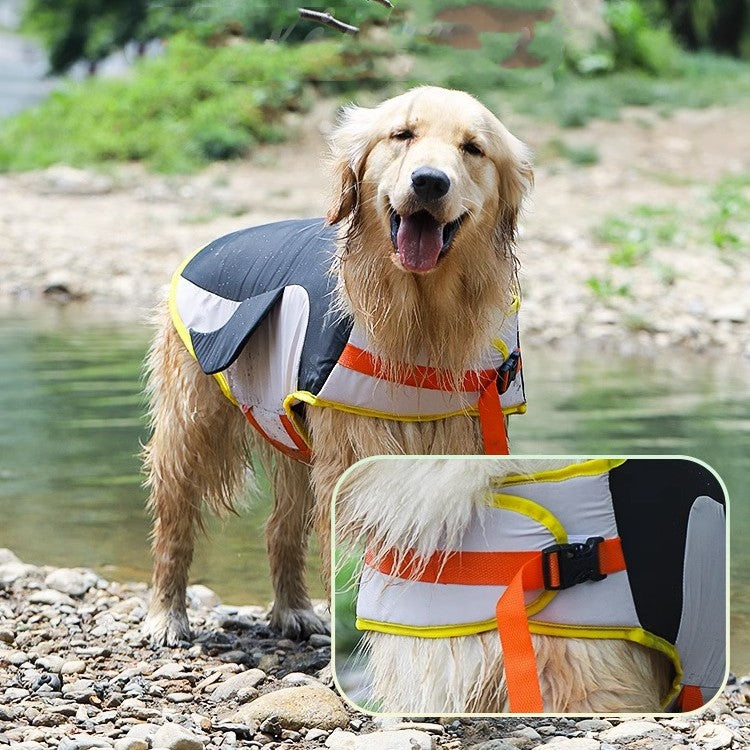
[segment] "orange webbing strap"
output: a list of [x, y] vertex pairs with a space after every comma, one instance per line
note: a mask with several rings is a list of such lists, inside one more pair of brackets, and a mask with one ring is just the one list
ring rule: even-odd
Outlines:
[[[409, 550], [401, 555], [390, 549], [381, 556], [367, 550], [364, 563], [386, 575], [403, 579], [429, 583], [494, 586], [508, 586], [521, 569], [525, 569], [524, 578], [524, 590], [538, 590], [544, 588], [541, 551], [503, 551], [495, 552], [461, 551], [447, 554], [443, 551], [434, 552], [426, 561]], [[603, 539], [598, 546], [599, 569], [602, 574], [614, 573], [625, 569], [625, 562], [619, 537]], [[559, 573], [555, 573], [555, 557], [550, 557], [550, 566], [553, 577], [552, 584], [559, 585]]]
[[544, 709], [538, 675], [538, 671], [526, 614], [524, 590], [533, 590], [525, 578], [533, 575], [534, 569], [541, 567], [533, 561], [522, 566], [497, 602], [496, 607], [497, 628], [502, 648], [509, 710], [515, 713], [541, 713]]
[[691, 685], [684, 685], [681, 690], [676, 703], [677, 710], [684, 712], [692, 711], [701, 708], [705, 702], [701, 689], [697, 686]]
[[265, 439], [278, 450], [288, 456], [294, 459], [309, 463], [311, 459], [311, 452], [309, 448], [299, 436], [286, 415], [281, 415], [280, 420], [282, 425], [289, 436], [295, 444], [297, 448], [293, 448], [271, 437], [261, 426], [254, 417], [251, 407], [242, 404], [241, 408], [248, 421], [260, 434]]
[[503, 415], [497, 384], [496, 376], [491, 379], [487, 386], [481, 391], [478, 404], [480, 421], [485, 451], [489, 455], [505, 455], [509, 453], [504, 413]]
[[493, 369], [466, 372], [458, 387], [452, 384], [449, 373], [432, 367], [417, 365], [406, 365], [403, 370], [390, 373], [381, 360], [369, 352], [347, 342], [336, 364], [369, 376], [387, 380], [404, 385], [432, 390], [453, 391], [476, 391], [482, 388], [487, 379], [497, 377], [497, 371]]
[[393, 374], [387, 372], [380, 360], [367, 351], [348, 343], [344, 348], [338, 360], [339, 365], [372, 377], [384, 379], [404, 385], [434, 390], [449, 391], [480, 392], [478, 405], [480, 421], [486, 454], [495, 455], [504, 455], [509, 453], [504, 417], [501, 406], [497, 383], [498, 372], [493, 369], [466, 372], [459, 386], [452, 385], [450, 377], [446, 372], [427, 366], [413, 365]]
[[[543, 707], [536, 663], [527, 618], [524, 592], [544, 589], [544, 577], [541, 551], [472, 552], [464, 551], [454, 553], [436, 552], [425, 561], [409, 551], [401, 555], [390, 550], [380, 557], [368, 551], [365, 557], [366, 564], [387, 575], [428, 583], [507, 586], [496, 605], [497, 628], [502, 646], [509, 707], [513, 713], [537, 713], [543, 711]], [[603, 540], [598, 546], [599, 572], [604, 575], [625, 570], [625, 560], [619, 536]], [[552, 587], [560, 585], [560, 575], [555, 555], [548, 558]]]

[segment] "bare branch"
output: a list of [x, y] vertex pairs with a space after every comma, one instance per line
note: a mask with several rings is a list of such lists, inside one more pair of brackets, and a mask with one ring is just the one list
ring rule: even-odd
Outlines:
[[354, 35], [359, 32], [359, 28], [345, 23], [334, 18], [331, 14], [302, 8], [298, 8], [300, 18], [310, 20], [344, 33]]
[[389, 0], [373, 0], [373, 1], [378, 3], [389, 9], [393, 9], [393, 3]]

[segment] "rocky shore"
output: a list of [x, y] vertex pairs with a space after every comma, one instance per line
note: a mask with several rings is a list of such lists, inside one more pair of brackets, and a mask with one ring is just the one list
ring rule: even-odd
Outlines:
[[[619, 121], [595, 121], [583, 128], [564, 130], [516, 116], [507, 124], [535, 150], [535, 189], [521, 225], [519, 252], [524, 303], [522, 326], [526, 341], [538, 346], [573, 345], [636, 352], [652, 347], [721, 352], [750, 360], [750, 264], [746, 250], [750, 241], [750, 133], [747, 110], [739, 107], [679, 111], [666, 118], [651, 108], [625, 110]], [[217, 237], [245, 226], [293, 217], [323, 215], [327, 209], [330, 179], [325, 175], [325, 138], [335, 118], [336, 102], [325, 101], [298, 123], [294, 141], [258, 151], [250, 160], [215, 164], [200, 174], [176, 176], [151, 175], [137, 165], [113, 166], [105, 171], [77, 170], [61, 164], [36, 172], [0, 175], [0, 258], [0, 307], [43, 299], [55, 304], [84, 303], [82, 314], [94, 314], [104, 306], [136, 319], [145, 317], [158, 300], [174, 269], [188, 254]]]
[[356, 710], [336, 693], [329, 667], [330, 638], [316, 634], [303, 644], [277, 638], [269, 629], [263, 607], [222, 605], [212, 591], [200, 585], [189, 588], [191, 622], [197, 637], [186, 649], [152, 648], [139, 634], [149, 595], [145, 584], [109, 582], [88, 569], [60, 569], [23, 563], [11, 551], [0, 549], [0, 746], [16, 750], [86, 750], [90, 748], [194, 750], [284, 750], [288, 748], [343, 750], [596, 750], [712, 750], [745, 748], [750, 742], [750, 678], [731, 680], [723, 695], [700, 714], [666, 718], [598, 719], [524, 718], [479, 719], [371, 717]]

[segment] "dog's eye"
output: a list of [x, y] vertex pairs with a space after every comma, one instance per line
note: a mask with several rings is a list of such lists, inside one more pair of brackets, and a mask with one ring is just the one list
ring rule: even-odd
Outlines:
[[407, 141], [412, 140], [415, 136], [414, 132], [409, 129], [402, 129], [394, 132], [391, 137], [396, 140], [403, 141]]
[[461, 149], [467, 154], [475, 156], [483, 156], [484, 153], [480, 147], [474, 142], [469, 141], [461, 145]]

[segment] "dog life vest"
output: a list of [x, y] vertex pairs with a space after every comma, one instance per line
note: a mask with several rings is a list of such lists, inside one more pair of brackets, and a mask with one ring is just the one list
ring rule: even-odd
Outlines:
[[664, 653], [673, 663], [676, 677], [663, 705], [674, 710], [693, 710], [716, 695], [725, 681], [726, 613], [724, 491], [714, 475], [703, 466], [687, 459], [594, 459], [560, 469], [506, 477], [475, 512], [458, 549], [440, 550], [425, 561], [408, 553], [367, 554], [359, 584], [356, 625], [361, 630], [430, 638], [461, 636], [498, 629], [502, 646], [510, 711], [539, 713], [543, 708], [530, 633], [576, 638], [625, 639]]
[[334, 408], [360, 415], [394, 420], [427, 421], [461, 414], [480, 415], [486, 453], [508, 453], [503, 414], [524, 412], [525, 404], [515, 302], [475, 371], [467, 372], [459, 388], [451, 390], [443, 373], [424, 362], [414, 363], [394, 379], [385, 374], [377, 357], [368, 349], [367, 335], [333, 307], [336, 281], [330, 271], [335, 250], [336, 230], [319, 219], [285, 221], [242, 230], [216, 240], [183, 263], [173, 277], [169, 300], [172, 320], [180, 336], [205, 373], [215, 375], [225, 395], [240, 407], [256, 430], [282, 452], [301, 460], [310, 460], [310, 447], [299, 411], [302, 404]]

